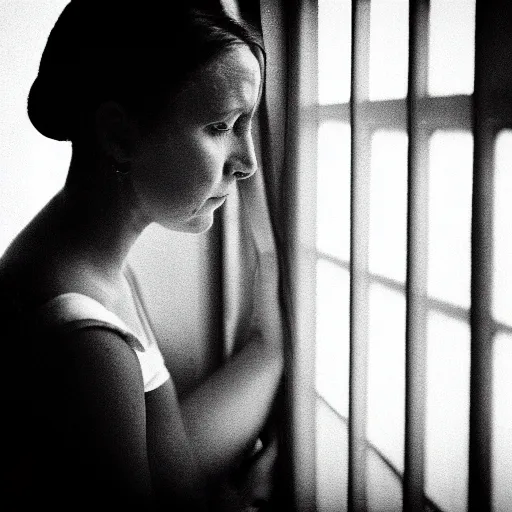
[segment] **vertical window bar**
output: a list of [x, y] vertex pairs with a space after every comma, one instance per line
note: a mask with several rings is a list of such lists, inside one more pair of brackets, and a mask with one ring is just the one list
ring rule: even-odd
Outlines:
[[428, 242], [428, 133], [421, 125], [419, 102], [427, 95], [428, 73], [429, 0], [411, 0], [409, 13], [409, 74], [408, 97], [408, 130], [409, 136], [408, 159], [408, 219], [406, 296], [407, 300], [406, 323], [406, 357], [405, 448], [403, 502], [403, 512], [419, 511], [424, 509], [424, 450], [425, 430], [427, 313], [426, 300], [427, 296]]
[[349, 406], [349, 466], [348, 489], [348, 511], [353, 512], [363, 512], [367, 510], [367, 465], [366, 456], [367, 395], [368, 321], [369, 300], [368, 271], [369, 212], [368, 204], [370, 179], [370, 133], [361, 116], [362, 103], [368, 100], [369, 80], [370, 0], [352, 0], [352, 53], [351, 116], [352, 135], [351, 146], [351, 236], [350, 285], [350, 383]]
[[485, 512], [491, 510], [491, 450], [492, 412], [492, 345], [493, 341], [492, 302], [493, 223], [492, 214], [494, 179], [493, 173], [494, 143], [494, 130], [488, 108], [492, 105], [491, 94], [488, 84], [488, 74], [492, 72], [493, 66], [487, 53], [490, 41], [487, 33], [496, 21], [496, 1], [476, 0], [475, 58], [474, 117], [474, 171], [473, 182], [471, 272], [471, 361], [470, 384], [470, 431], [468, 508], [470, 512]]

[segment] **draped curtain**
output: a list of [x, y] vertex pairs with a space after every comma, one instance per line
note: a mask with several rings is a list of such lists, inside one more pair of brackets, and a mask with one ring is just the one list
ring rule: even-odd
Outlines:
[[224, 2], [230, 11], [261, 28], [266, 52], [266, 79], [258, 117], [253, 131], [261, 170], [250, 180], [240, 183], [238, 197], [228, 205], [224, 212], [222, 232], [224, 354], [229, 356], [243, 336], [252, 305], [252, 291], [256, 269], [257, 253], [274, 252], [278, 257], [281, 300], [285, 329], [285, 375], [275, 414], [280, 436], [280, 454], [276, 476], [277, 490], [275, 507], [279, 510], [314, 510], [316, 506], [315, 477], [315, 366], [314, 362], [316, 266], [315, 248], [317, 103], [317, 3], [304, 1], [262, 0], [258, 2], [248, 1]]

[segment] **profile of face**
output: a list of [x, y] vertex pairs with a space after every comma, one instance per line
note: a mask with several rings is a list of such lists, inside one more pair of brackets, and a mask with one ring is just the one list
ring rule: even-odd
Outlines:
[[234, 190], [237, 180], [249, 177], [255, 172], [257, 165], [251, 131], [251, 122], [257, 105], [262, 77], [258, 60], [246, 45], [236, 44], [231, 46], [204, 67], [183, 89], [173, 101], [169, 114], [149, 135], [140, 138], [135, 145], [131, 161], [131, 179], [138, 203], [147, 217], [169, 229], [197, 233], [205, 231], [212, 226], [214, 212]]

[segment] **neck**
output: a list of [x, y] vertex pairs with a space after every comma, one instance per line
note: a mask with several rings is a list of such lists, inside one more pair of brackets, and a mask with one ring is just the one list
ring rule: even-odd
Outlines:
[[59, 240], [65, 246], [64, 255], [68, 255], [92, 272], [106, 288], [113, 290], [119, 287], [122, 279], [122, 272], [128, 253], [137, 239], [150, 222], [143, 213], [139, 205], [129, 177], [120, 176], [110, 169], [106, 168], [104, 173], [94, 169], [90, 174], [71, 165], [70, 176], [74, 176], [74, 180], [68, 180], [63, 190], [56, 199], [60, 219]]

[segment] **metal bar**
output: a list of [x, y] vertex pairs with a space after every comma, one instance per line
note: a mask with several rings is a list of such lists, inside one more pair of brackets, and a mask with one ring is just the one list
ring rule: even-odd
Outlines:
[[367, 415], [367, 370], [368, 348], [368, 299], [369, 287], [367, 274], [368, 269], [369, 210], [367, 206], [369, 195], [370, 161], [369, 141], [370, 133], [361, 116], [360, 106], [368, 99], [369, 79], [370, 0], [352, 0], [352, 74], [350, 112], [352, 132], [351, 149], [351, 242], [350, 275], [350, 380], [349, 403], [349, 465], [348, 488], [348, 512], [365, 512], [367, 508], [367, 462], [366, 439]]
[[492, 306], [493, 221], [492, 214], [494, 179], [494, 134], [493, 119], [487, 115], [487, 105], [492, 103], [492, 93], [488, 84], [488, 75], [493, 69], [489, 61], [489, 35], [496, 12], [496, 2], [477, 0], [476, 8], [475, 58], [474, 107], [474, 156], [471, 267], [471, 310], [470, 314], [471, 336], [470, 413], [469, 480], [468, 507], [470, 512], [485, 512], [491, 510], [491, 457], [492, 407], [492, 349], [493, 335]]
[[[435, 97], [426, 96], [417, 98], [417, 107], [416, 112], [418, 121], [423, 128], [431, 130], [470, 130], [472, 126], [472, 97], [468, 95], [456, 95]], [[406, 130], [408, 121], [408, 108], [406, 99], [394, 99], [390, 100], [367, 101], [359, 106], [361, 114], [367, 124], [374, 130], [380, 129], [393, 130]], [[321, 121], [330, 120], [336, 120], [342, 122], [350, 122], [350, 104], [337, 104], [335, 105], [320, 105], [319, 111]], [[493, 117], [504, 117], [510, 119], [511, 108], [502, 98], [497, 98], [497, 103], [493, 105]]]
[[421, 99], [427, 95], [428, 75], [428, 50], [429, 0], [412, 0], [410, 4], [409, 21], [409, 79], [407, 105], [408, 131], [409, 136], [408, 155], [408, 193], [406, 303], [406, 353], [405, 446], [403, 501], [403, 512], [420, 511], [424, 509], [424, 484], [426, 376], [427, 316], [428, 221], [428, 134], [422, 125], [419, 113]]
[[[454, 95], [456, 96], [438, 97], [433, 97], [425, 96], [419, 99], [418, 110], [418, 118], [423, 126], [432, 130], [470, 130], [472, 126], [472, 99], [470, 95]], [[428, 48], [426, 45], [421, 52], [428, 52]], [[423, 46], [428, 43], [422, 42]]]

